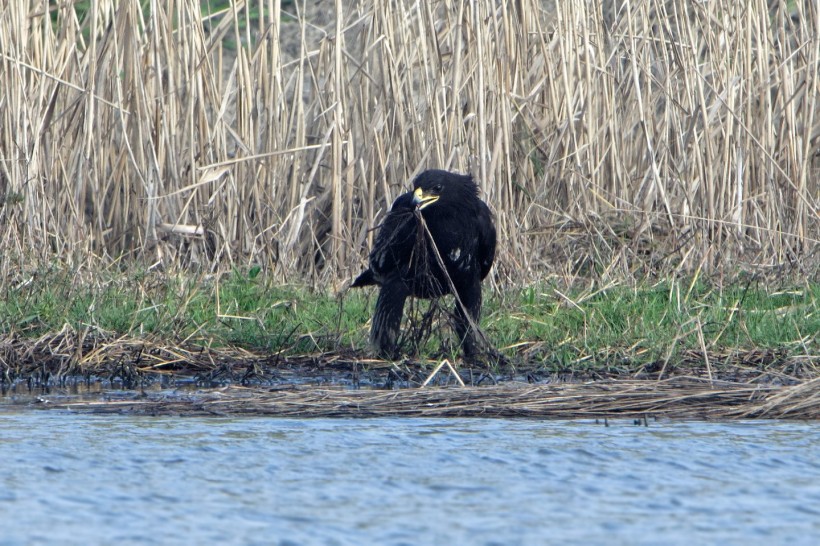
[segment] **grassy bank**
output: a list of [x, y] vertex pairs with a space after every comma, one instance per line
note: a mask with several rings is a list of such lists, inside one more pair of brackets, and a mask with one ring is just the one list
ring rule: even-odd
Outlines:
[[[772, 371], [795, 377], [816, 375], [820, 350], [820, 284], [814, 282], [775, 288], [748, 279], [721, 286], [702, 279], [672, 279], [653, 283], [615, 284], [570, 290], [549, 284], [486, 292], [482, 326], [490, 343], [504, 356], [478, 365], [491, 372], [548, 375], [663, 377], [683, 372], [715, 377], [741, 370], [752, 372]], [[319, 361], [339, 355], [377, 367], [384, 364], [369, 358], [366, 350], [369, 322], [376, 291], [341, 290], [337, 295], [301, 287], [272, 285], [258, 269], [238, 270], [221, 276], [109, 271], [86, 276], [81, 272], [42, 272], [3, 286], [0, 301], [0, 332], [7, 356], [0, 364], [10, 380], [19, 376], [29, 363], [8, 356], [13, 345], [41, 342], [54, 345], [53, 335], [75, 336], [78, 346], [53, 366], [75, 374], [101, 371], [78, 366], [91, 350], [82, 340], [93, 339], [93, 350], [108, 343], [154, 340], [172, 352], [177, 346], [190, 355], [200, 350], [226, 350], [262, 358], [314, 355]], [[413, 334], [405, 345], [412, 362], [427, 362], [459, 356], [452, 349], [447, 312], [453, 302], [446, 300], [416, 304], [405, 329]], [[157, 371], [191, 372], [182, 355], [174, 365]], [[429, 324], [422, 317], [432, 307]], [[70, 363], [74, 351], [79, 362]]]

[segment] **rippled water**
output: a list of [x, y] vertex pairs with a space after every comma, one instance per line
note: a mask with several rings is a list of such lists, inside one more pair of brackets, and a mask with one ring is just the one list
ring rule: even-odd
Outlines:
[[649, 428], [622, 421], [605, 426], [591, 422], [454, 419], [292, 420], [265, 418], [220, 419], [75, 415], [56, 411], [0, 413], [0, 544], [226, 543], [235, 544], [534, 544], [555, 543], [598, 544], [820, 544], [820, 424], [777, 422], [710, 423], [694, 422], [649, 422]]

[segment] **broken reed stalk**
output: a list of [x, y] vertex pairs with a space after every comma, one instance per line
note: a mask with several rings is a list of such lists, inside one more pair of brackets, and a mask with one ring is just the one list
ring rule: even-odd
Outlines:
[[532, 281], [549, 274], [621, 277], [642, 274], [638, 264], [690, 272], [702, 264], [707, 271], [742, 260], [762, 266], [811, 265], [818, 239], [820, 45], [815, 38], [820, 18], [817, 2], [715, 1], [698, 3], [665, 1], [611, 3], [558, 2], [551, 11], [535, 0], [465, 3], [362, 0], [307, 12], [304, 0], [283, 6], [279, 0], [265, 3], [255, 21], [241, 1], [222, 12], [204, 16], [199, 0], [152, 4], [146, 12], [137, 0], [100, 0], [91, 4], [59, 3], [46, 12], [40, 0], [23, 0], [0, 7], [0, 253], [0, 279], [14, 278], [22, 266], [56, 262], [77, 267], [92, 259], [107, 264], [133, 254], [148, 264], [219, 267], [259, 263], [280, 279], [307, 278], [316, 285], [351, 276], [360, 266], [371, 243], [367, 231], [416, 172], [432, 166], [474, 173], [495, 213], [501, 242], [496, 280]]

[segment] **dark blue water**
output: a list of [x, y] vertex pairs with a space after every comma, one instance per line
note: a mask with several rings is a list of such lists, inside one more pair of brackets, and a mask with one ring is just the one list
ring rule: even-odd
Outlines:
[[779, 422], [706, 423], [698, 422], [650, 422], [647, 428], [623, 420], [608, 427], [590, 422], [456, 419], [290, 420], [266, 418], [221, 419], [96, 416], [33, 411], [0, 414], [0, 544], [548, 544], [820, 544], [820, 424]]

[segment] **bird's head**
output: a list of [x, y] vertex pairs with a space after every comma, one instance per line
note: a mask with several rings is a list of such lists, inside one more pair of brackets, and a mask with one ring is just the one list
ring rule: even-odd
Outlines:
[[461, 175], [444, 171], [430, 170], [420, 174], [414, 181], [413, 202], [420, 211], [440, 201], [439, 205], [448, 203], [455, 204], [464, 203], [477, 197], [477, 188], [470, 175]]
[[421, 210], [437, 201], [441, 198], [441, 193], [444, 188], [443, 184], [437, 184], [429, 188], [416, 187], [413, 193], [414, 194], [413, 201], [420, 211]]

